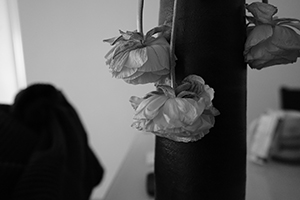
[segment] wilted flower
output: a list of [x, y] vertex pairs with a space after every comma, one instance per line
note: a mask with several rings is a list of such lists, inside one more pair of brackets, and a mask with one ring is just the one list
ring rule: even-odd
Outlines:
[[[153, 83], [158, 81], [163, 78], [167, 77], [169, 75], [170, 59], [170, 47], [168, 42], [163, 36], [164, 32], [171, 28], [168, 26], [164, 25], [155, 28], [151, 30], [145, 35], [135, 31], [133, 32], [128, 31], [124, 32], [120, 31], [121, 36], [105, 40], [104, 41], [109, 43], [114, 46], [107, 54], [105, 57], [107, 59], [106, 64], [109, 65], [109, 68], [114, 78], [122, 79], [128, 83], [133, 84], [140, 84]], [[153, 36], [158, 33], [157, 37]]]
[[135, 110], [134, 121], [132, 125], [136, 129], [154, 133], [157, 135], [171, 139], [175, 141], [186, 142], [195, 141], [202, 138], [204, 135], [208, 133], [210, 128], [214, 126], [214, 117], [220, 113], [212, 106], [212, 101], [214, 97], [214, 90], [207, 85], [201, 77], [195, 75], [191, 75], [184, 79], [182, 85], [178, 86], [175, 90], [169, 86], [165, 85], [158, 86], [156, 91], [148, 93], [145, 98], [140, 98], [134, 96], [130, 98], [130, 102]]
[[253, 17], [247, 17], [248, 21], [256, 26], [248, 27], [249, 33], [245, 45], [245, 49], [244, 53], [246, 62], [250, 65], [251, 68], [261, 69], [267, 67], [280, 64], [286, 64], [295, 62], [300, 55], [300, 37], [294, 29], [300, 30], [300, 21], [296, 19], [284, 18], [278, 19], [280, 18], [272, 17], [277, 13], [277, 9], [275, 6], [268, 4], [259, 2], [255, 2], [245, 7], [251, 14], [252, 12]]

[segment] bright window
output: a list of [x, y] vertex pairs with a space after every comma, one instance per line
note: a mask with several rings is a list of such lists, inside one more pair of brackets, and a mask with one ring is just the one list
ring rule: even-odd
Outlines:
[[15, 96], [19, 89], [26, 87], [26, 79], [24, 62], [23, 51], [19, 19], [18, 11], [17, 0], [0, 0], [0, 64], [0, 103], [12, 103]]

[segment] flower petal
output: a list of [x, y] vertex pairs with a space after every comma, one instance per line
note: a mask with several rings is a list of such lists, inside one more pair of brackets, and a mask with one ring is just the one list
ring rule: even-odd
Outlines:
[[297, 58], [298, 57], [300, 56], [300, 52], [295, 50], [291, 50], [287, 51], [282, 51], [281, 54], [279, 52], [275, 52], [277, 53], [271, 56], [273, 56], [272, 59], [264, 59], [255, 60], [249, 64], [251, 68], [260, 69], [276, 65], [293, 63], [296, 62]]
[[142, 48], [135, 49], [129, 52], [128, 58], [125, 64], [126, 67], [131, 68], [139, 68], [145, 64], [145, 63], [148, 59], [147, 50], [146, 52], [146, 47]]
[[164, 105], [168, 99], [166, 96], [159, 95], [155, 95], [155, 98], [145, 107], [143, 115], [148, 119], [152, 119], [157, 115], [159, 111]]
[[211, 100], [212, 101], [214, 97], [214, 90], [207, 85], [205, 85], [205, 81], [199, 76], [195, 75], [190, 75], [183, 80], [181, 85], [179, 85], [176, 89], [177, 97], [186, 98], [191, 98], [198, 101], [201, 100], [202, 104], [203, 103], [208, 107], [212, 104]]
[[128, 77], [123, 77], [124, 81], [130, 84], [134, 84], [135, 85], [140, 84], [144, 84], [157, 82], [168, 77], [167, 75], [153, 74], [155, 73], [147, 72], [141, 72], [137, 71], [137, 72]]
[[145, 36], [146, 40], [147, 40], [153, 36], [154, 34], [159, 33], [163, 34], [167, 31], [170, 31], [171, 27], [167, 25], [163, 25], [156, 27], [148, 31]]
[[205, 82], [204, 81], [200, 76], [193, 75], [189, 75], [189, 76], [185, 78], [182, 82], [176, 89], [176, 93], [178, 97], [184, 97], [187, 92], [193, 93], [196, 95], [198, 95], [202, 93], [203, 91], [203, 86]]
[[168, 85], [158, 85], [157, 88], [158, 91], [163, 93], [163, 94], [169, 98], [174, 98], [176, 97], [174, 89], [170, 86]]
[[[291, 63], [296, 62], [298, 56], [299, 57], [300, 56], [300, 52], [296, 50], [286, 50], [280, 49], [277, 47], [273, 45], [265, 46], [265, 48], [262, 48], [257, 51], [256, 54], [252, 54], [252, 55], [257, 57], [258, 58], [252, 57], [252, 59], [249, 59], [249, 63], [248, 63], [251, 68], [260, 69], [276, 65], [283, 64], [287, 64]], [[252, 49], [255, 50], [255, 48]]]
[[260, 63], [261, 64], [273, 59], [274, 59], [274, 55], [271, 53], [274, 52], [279, 51], [280, 49], [271, 43], [271, 39], [269, 39], [265, 41], [260, 43], [257, 45], [251, 48], [249, 52], [245, 55], [245, 59], [251, 66], [251, 63], [256, 62]]
[[122, 36], [118, 36], [116, 37], [111, 38], [107, 39], [104, 39], [103, 42], [107, 42], [112, 45], [113, 45], [117, 42], [118, 42], [124, 38]]
[[137, 97], [135, 96], [131, 96], [129, 100], [131, 104], [135, 111], [137, 108], [144, 99], [142, 98]]
[[144, 119], [138, 119], [140, 120], [136, 120], [132, 123], [131, 127], [132, 127], [140, 131], [146, 131], [146, 125], [148, 122], [148, 120]]
[[172, 124], [172, 127], [179, 127], [175, 125], [178, 125], [178, 123], [181, 127], [182, 123], [186, 125], [191, 125], [196, 119], [203, 111], [205, 107], [205, 105], [197, 104], [197, 102], [192, 99], [178, 98], [168, 99], [163, 107], [163, 110], [164, 116], [166, 120], [169, 124]]
[[120, 70], [122, 71], [116, 71], [112, 70], [112, 72], [111, 72], [113, 76], [114, 77], [120, 79], [124, 79], [131, 76], [137, 72], [137, 69], [135, 68], [130, 68], [124, 67]]
[[133, 50], [141, 47], [141, 46], [140, 42], [130, 41], [120, 41], [122, 42], [118, 42], [115, 46], [116, 47], [114, 51], [113, 58], [113, 59], [117, 59], [116, 58], [119, 54], [123, 54], [127, 52], [129, 52]]
[[148, 119], [148, 120], [152, 119], [158, 114], [159, 110], [164, 104], [167, 100], [167, 97], [162, 95], [154, 95], [142, 101], [138, 107], [137, 107], [134, 119]]
[[128, 57], [128, 53], [123, 53], [125, 54], [119, 54], [121, 55], [117, 57], [119, 58], [114, 59], [113, 58], [109, 64], [109, 69], [113, 72], [117, 72], [117, 73], [122, 71], [124, 66], [124, 63], [127, 61]]
[[145, 131], [152, 132], [158, 132], [164, 130], [166, 130], [168, 128], [169, 124], [166, 120], [164, 116], [163, 115], [163, 111], [162, 113], [160, 109], [160, 111], [155, 118], [151, 120], [149, 120], [145, 127]]
[[250, 12], [251, 12], [254, 17], [258, 20], [263, 23], [267, 23], [271, 24], [272, 22], [273, 15], [274, 15], [277, 13], [278, 9], [274, 6], [270, 4], [259, 2], [254, 2], [249, 5], [246, 6], [246, 9]]
[[168, 100], [163, 107], [163, 109], [162, 111], [164, 116], [166, 120], [169, 124], [174, 124], [175, 128], [176, 127], [176, 123], [181, 121], [180, 119], [182, 118], [180, 109], [181, 110], [185, 108], [182, 107], [184, 107], [183, 102], [181, 102], [176, 98], [170, 98], [172, 99], [168, 99]]
[[186, 98], [182, 99], [185, 101], [185, 112], [184, 110], [182, 111], [184, 115], [184, 121], [188, 121], [189, 126], [190, 125], [193, 124], [196, 119], [200, 117], [200, 116], [203, 112], [205, 108], [205, 104], [201, 103], [203, 102], [198, 102], [192, 99]]
[[279, 18], [274, 20], [276, 23], [276, 25], [280, 25], [280, 26], [284, 25], [285, 26], [289, 26], [296, 29], [300, 30], [300, 20], [292, 18]]
[[170, 62], [169, 57], [169, 46], [157, 44], [154, 43], [146, 47], [147, 54], [148, 58], [147, 62], [138, 70], [141, 71], [147, 72], [151, 71], [153, 72], [155, 71], [159, 71], [165, 69], [169, 69]]
[[286, 50], [291, 49], [296, 49], [300, 50], [300, 36], [292, 29], [288, 27], [280, 26], [275, 26], [274, 29], [274, 33], [272, 39], [272, 43], [280, 48], [282, 48]]
[[252, 47], [265, 40], [269, 38], [273, 35], [273, 30], [272, 26], [268, 25], [257, 25], [259, 26], [255, 26], [255, 27], [250, 33], [247, 38], [245, 45], [245, 50], [246, 52]]

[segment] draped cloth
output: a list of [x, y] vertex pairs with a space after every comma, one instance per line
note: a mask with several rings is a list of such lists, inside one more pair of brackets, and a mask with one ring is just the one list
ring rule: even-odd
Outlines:
[[101, 182], [104, 171], [101, 164], [89, 146], [86, 132], [80, 119], [75, 110], [65, 97], [62, 92], [51, 85], [45, 84], [35, 84], [18, 93], [12, 105], [0, 105], [0, 199], [13, 200], [17, 199], [28, 200], [38, 199], [49, 200], [88, 200], [94, 187], [95, 187]]
[[[244, 17], [245, 1], [241, 0], [178, 0], [177, 13], [177, 26], [175, 44], [175, 53], [177, 58], [175, 71], [177, 83], [190, 74], [200, 75], [215, 91], [214, 106], [220, 111], [220, 115], [216, 117], [215, 125], [205, 137], [196, 142], [186, 143], [175, 142], [165, 138], [156, 137], [155, 156], [156, 200], [164, 200], [168, 199], [177, 200], [193, 200], [197, 199], [210, 200], [222, 199], [239, 200], [245, 200], [246, 168], [246, 66], [243, 55], [244, 44], [246, 37], [246, 25]], [[161, 24], [172, 19], [171, 17], [174, 0], [161, 0], [159, 22]]]

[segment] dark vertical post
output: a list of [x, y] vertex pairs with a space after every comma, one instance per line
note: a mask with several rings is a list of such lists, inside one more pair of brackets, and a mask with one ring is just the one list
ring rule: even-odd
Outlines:
[[[187, 143], [175, 142], [165, 138], [156, 137], [155, 154], [156, 196], [156, 200], [217, 200], [221, 199], [240, 200], [245, 200], [246, 164], [246, 67], [243, 56], [243, 51], [246, 34], [244, 14], [244, 0], [178, 0], [177, 15], [177, 25], [175, 49], [177, 58], [176, 77], [178, 84], [186, 75], [195, 74], [201, 76], [215, 91], [214, 105], [221, 113], [216, 119], [215, 125], [206, 136], [197, 142]], [[160, 25], [167, 19], [170, 19], [169, 15], [175, 0], [160, 0]]]

